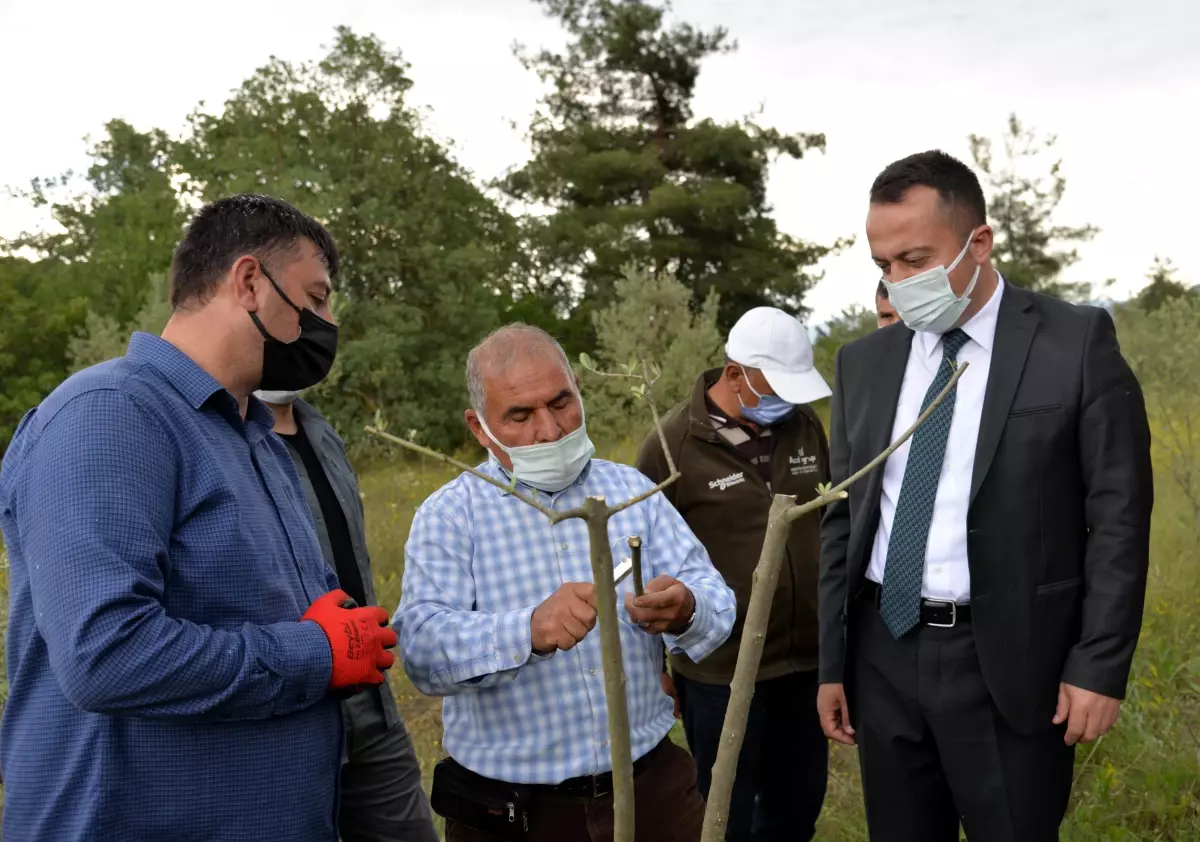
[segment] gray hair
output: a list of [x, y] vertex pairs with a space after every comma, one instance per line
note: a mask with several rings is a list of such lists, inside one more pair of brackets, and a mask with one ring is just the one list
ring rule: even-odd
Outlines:
[[513, 323], [494, 330], [471, 349], [467, 355], [466, 373], [467, 387], [471, 406], [480, 417], [485, 417], [486, 402], [485, 377], [495, 370], [501, 370], [511, 365], [521, 356], [536, 358], [546, 354], [552, 355], [559, 361], [574, 387], [574, 373], [567, 356], [559, 342], [543, 329], [522, 323]]

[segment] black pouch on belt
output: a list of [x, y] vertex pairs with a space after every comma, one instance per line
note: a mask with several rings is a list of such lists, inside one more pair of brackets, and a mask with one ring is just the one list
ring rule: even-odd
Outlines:
[[506, 842], [521, 842], [528, 838], [529, 807], [532, 796], [532, 787], [492, 780], [476, 774], [450, 758], [446, 758], [435, 766], [430, 802], [432, 809], [443, 818]]

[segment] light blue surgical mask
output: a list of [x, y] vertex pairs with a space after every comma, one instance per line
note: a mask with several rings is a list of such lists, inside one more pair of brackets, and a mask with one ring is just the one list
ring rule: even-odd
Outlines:
[[559, 492], [574, 483], [595, 453], [595, 448], [586, 431], [586, 425], [582, 418], [579, 428], [555, 441], [525, 446], [509, 447], [499, 442], [489, 429], [483, 417], [479, 415], [479, 421], [486, 435], [510, 457], [513, 467], [512, 475], [519, 481], [531, 487], [551, 494]]
[[949, 267], [938, 266], [898, 282], [887, 285], [888, 297], [903, 322], [912, 330], [940, 334], [954, 327], [970, 303], [970, 296], [980, 275], [981, 267], [977, 266], [969, 284], [961, 297], [955, 295], [950, 283], [949, 274], [965, 257], [975, 233], [973, 230], [962, 250]]
[[739, 365], [743, 373], [743, 377], [748, 387], [760, 399], [756, 407], [746, 407], [739, 392], [738, 399], [741, 406], [741, 413], [744, 418], [760, 426], [769, 427], [785, 419], [795, 410], [797, 405], [789, 402], [775, 395], [761, 395], [753, 386], [744, 367]]

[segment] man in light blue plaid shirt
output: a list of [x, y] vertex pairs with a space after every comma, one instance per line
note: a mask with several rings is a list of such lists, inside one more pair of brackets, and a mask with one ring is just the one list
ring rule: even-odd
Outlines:
[[[564, 841], [611, 838], [612, 808], [609, 735], [599, 634], [590, 634], [597, 620], [586, 523], [576, 518], [552, 525], [546, 516], [505, 491], [465, 473], [432, 495], [417, 511], [407, 545], [402, 601], [395, 617], [406, 672], [422, 693], [444, 696], [444, 746], [453, 761], [478, 776], [481, 791], [496, 782], [533, 784], [528, 839]], [[657, 494], [611, 518], [608, 536], [618, 562], [628, 555], [627, 537], [641, 537], [645, 596], [634, 599], [631, 579], [618, 584], [618, 607], [635, 775], [638, 840], [699, 839], [703, 809], [690, 756], [666, 739], [674, 720], [672, 699], [662, 690], [663, 644], [699, 662], [729, 636], [736, 612], [734, 596], [674, 507]], [[593, 458], [576, 379], [559, 344], [539, 329], [518, 325], [496, 331], [472, 351], [468, 360], [469, 426], [491, 457], [480, 469], [506, 484], [515, 473], [518, 490], [557, 512], [580, 507], [587, 496], [601, 496], [614, 505], [649, 490], [653, 483], [633, 468]], [[495, 838], [448, 815], [447, 840], [482, 840]]]

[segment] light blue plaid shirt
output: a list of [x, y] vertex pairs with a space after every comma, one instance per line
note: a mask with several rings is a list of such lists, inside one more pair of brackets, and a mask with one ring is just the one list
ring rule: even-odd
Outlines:
[[[532, 655], [530, 622], [534, 608], [566, 582], [592, 582], [586, 523], [576, 518], [554, 525], [541, 513], [507, 493], [465, 472], [430, 497], [417, 511], [406, 546], [402, 601], [395, 616], [406, 673], [422, 693], [444, 696], [444, 748], [457, 762], [486, 777], [516, 783], [556, 784], [568, 778], [610, 771], [611, 764], [600, 638], [597, 626], [575, 649], [546, 656]], [[679, 636], [665, 635], [667, 646], [699, 663], [728, 638], [736, 615], [735, 597], [679, 514], [659, 493], [610, 519], [609, 537], [617, 564], [628, 555], [627, 537], [637, 535], [643, 539], [642, 564], [645, 582], [663, 573], [683, 581], [695, 596], [696, 614], [691, 629]], [[617, 589], [633, 758], [639, 758], [659, 743], [673, 726], [673, 705], [661, 686], [663, 641], [630, 623], [623, 596], [633, 588], [629, 577]], [[580, 507], [586, 496], [602, 496], [613, 505], [652, 488], [650, 480], [633, 468], [594, 458], [574, 485], [552, 496], [519, 484], [518, 488], [557, 511]], [[489, 461], [479, 468], [506, 483], [509, 479], [499, 465]]]

